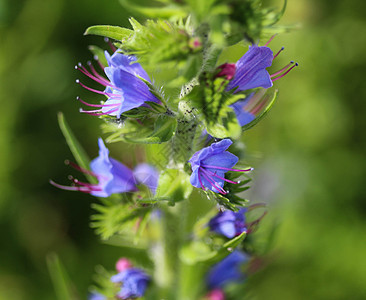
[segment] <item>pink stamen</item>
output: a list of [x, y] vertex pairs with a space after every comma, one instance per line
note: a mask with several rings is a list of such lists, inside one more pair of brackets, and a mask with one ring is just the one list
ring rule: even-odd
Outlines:
[[282, 48], [274, 55], [273, 60], [284, 50], [284, 47], [280, 47]]
[[112, 51], [114, 52], [118, 49], [110, 42], [109, 38], [105, 38], [105, 43], [106, 41], [109, 45]]
[[98, 64], [101, 69], [104, 70], [105, 66], [101, 63], [98, 56], [96, 55], [95, 54], [94, 59]]
[[274, 34], [267, 42], [264, 46], [268, 46], [270, 43], [274, 38], [277, 34]]
[[103, 91], [98, 91], [100, 90], [93, 89], [89, 87], [88, 87], [82, 83], [81, 84], [80, 79], [79, 81], [77, 78], [76, 83], [79, 84], [86, 89], [93, 92], [104, 95], [107, 95], [107, 93]]
[[68, 165], [69, 165], [75, 169], [85, 174], [92, 175], [90, 176], [98, 177], [98, 175], [91, 171], [83, 168], [79, 166], [73, 162], [69, 161], [70, 160], [65, 160], [65, 164]]
[[88, 66], [89, 66], [91, 70], [94, 75], [102, 80], [108, 81], [107, 80], [106, 78], [105, 78], [97, 72], [92, 63], [90, 61], [88, 62]]
[[[202, 174], [203, 176], [212, 186], [214, 188], [220, 193], [225, 195], [226, 194], [228, 193], [222, 188], [223, 187], [217, 186], [218, 185], [214, 182], [203, 172]], [[201, 168], [200, 170], [202, 170]]]
[[82, 113], [86, 113], [93, 116], [100, 116], [107, 115], [111, 113], [115, 112], [119, 110], [119, 108], [118, 108], [105, 112], [100, 112], [100, 110], [88, 111], [82, 110], [81, 108], [80, 112]]
[[215, 173], [212, 172], [204, 169], [205, 168], [200, 169], [204, 171], [202, 172], [204, 172], [208, 175], [216, 177], [230, 183], [237, 184], [238, 184], [238, 182], [232, 181], [223, 177], [220, 176]]
[[277, 77], [272, 79], [272, 81], [275, 81], [283, 77], [289, 73], [294, 67], [298, 66], [298, 63], [294, 63], [296, 64], [294, 65], [288, 70], [283, 74]]
[[54, 186], [61, 189], [73, 191], [79, 191], [87, 193], [89, 193], [92, 191], [88, 188], [86, 188], [79, 186], [67, 186], [58, 184], [51, 180], [48, 182]]
[[76, 184], [80, 186], [86, 187], [89, 188], [94, 191], [100, 191], [103, 189], [100, 186], [93, 184], [82, 182], [77, 179], [73, 179], [72, 181]]
[[278, 71], [270, 75], [271, 78], [276, 76], [288, 69], [294, 62], [292, 61], [284, 67]]
[[201, 179], [201, 175], [199, 171], [198, 174], [198, 178], [202, 189], [205, 191], [206, 189], [203, 184]]
[[207, 169], [208, 168], [219, 169], [228, 171], [245, 172], [252, 171], [253, 169], [254, 168], [242, 169], [244, 170], [238, 169], [234, 169], [222, 167], [216, 166], [206, 165], [202, 165], [200, 166]]
[[91, 104], [84, 101], [79, 97], [76, 98], [76, 99], [85, 105], [91, 107], [101, 107], [99, 108], [106, 107], [115, 107], [120, 105], [119, 103], [107, 104]]
[[79, 70], [85, 75], [92, 79], [98, 83], [104, 86], [110, 86], [112, 87], [111, 83], [105, 79], [101, 77], [102, 78], [99, 78], [93, 75], [88, 71], [87, 72], [86, 68], [79, 63], [78, 67], [76, 68]]

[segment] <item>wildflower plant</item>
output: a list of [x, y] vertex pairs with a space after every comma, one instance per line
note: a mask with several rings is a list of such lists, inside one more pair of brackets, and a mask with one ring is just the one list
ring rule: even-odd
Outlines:
[[[121, 256], [128, 256], [117, 261], [116, 271], [108, 271], [99, 267], [94, 286], [90, 289], [90, 299], [226, 299], [226, 284], [243, 284], [256, 252], [247, 236], [253, 234], [255, 227], [265, 214], [253, 221], [248, 221], [253, 209], [264, 205], [252, 204], [244, 197], [254, 169], [243, 158], [242, 148], [238, 147], [244, 132], [258, 123], [268, 112], [274, 103], [277, 93], [275, 81], [287, 75], [297, 64], [292, 62], [276, 70], [282, 48], [274, 54], [269, 45], [275, 34], [284, 32], [289, 28], [276, 25], [284, 12], [286, 0], [282, 9], [263, 8], [258, 0], [194, 0], [177, 1], [173, 0], [155, 1], [150, 8], [128, 0], [120, 1], [132, 14], [148, 18], [140, 22], [131, 17], [129, 28], [105, 25], [89, 27], [84, 34], [108, 38], [109, 47], [90, 46], [96, 62], [76, 65], [80, 78], [76, 82], [87, 91], [81, 90], [82, 96], [77, 98], [83, 118], [100, 118], [102, 138], [98, 139], [99, 155], [91, 161], [67, 124], [63, 115], [59, 113], [59, 124], [76, 162], [66, 162], [86, 177], [86, 181], [70, 177], [71, 185], [63, 185], [52, 180], [51, 184], [65, 190], [87, 193], [95, 197], [92, 206], [95, 212], [91, 217], [91, 225], [102, 240], [143, 253], [139, 256], [121, 250]], [[123, 159], [123, 152], [134, 153], [138, 146], [139, 152], [134, 164], [126, 164], [112, 157]], [[120, 152], [109, 153], [108, 144], [124, 142]], [[100, 101], [96, 103], [83, 100], [89, 92], [98, 94]], [[93, 88], [84, 83], [85, 75], [101, 87]], [[202, 207], [198, 213], [193, 207]]]

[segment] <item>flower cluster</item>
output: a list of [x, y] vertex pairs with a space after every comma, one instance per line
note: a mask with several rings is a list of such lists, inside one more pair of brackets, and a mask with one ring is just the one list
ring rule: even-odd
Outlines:
[[[220, 55], [214, 51], [209, 52], [207, 47], [213, 43], [205, 32], [205, 27], [190, 30], [191, 24], [176, 23], [148, 21], [145, 27], [131, 18], [133, 30], [113, 28], [113, 36], [118, 38], [117, 45], [122, 49], [115, 49], [113, 54], [105, 53], [105, 66], [98, 60], [100, 71], [90, 63], [86, 67], [80, 63], [75, 68], [102, 88], [95, 89], [77, 80], [78, 84], [90, 91], [105, 97], [97, 104], [87, 102], [78, 97], [78, 101], [91, 109], [79, 111], [90, 115], [103, 117], [107, 124], [105, 132], [113, 132], [109, 139], [142, 144], [156, 144], [142, 155], [155, 157], [155, 150], [165, 146], [169, 148], [165, 165], [160, 165], [162, 176], [153, 165], [142, 163], [130, 168], [112, 157], [102, 139], [98, 139], [99, 155], [91, 161], [89, 166], [68, 163], [91, 180], [87, 183], [70, 176], [71, 186], [63, 185], [50, 181], [52, 185], [65, 190], [78, 191], [105, 198], [115, 194], [128, 193], [125, 199], [112, 198], [94, 206], [98, 213], [93, 224], [105, 239], [113, 237], [117, 244], [124, 233], [122, 244], [132, 248], [136, 245], [151, 252], [146, 256], [158, 270], [144, 270], [133, 266], [129, 260], [122, 258], [116, 264], [117, 274], [105, 276], [106, 287], [90, 294], [89, 300], [132, 299], [144, 297], [148, 287], [163, 289], [161, 294], [153, 291], [151, 295], [175, 298], [176, 292], [169, 290], [184, 282], [190, 282], [176, 276], [185, 276], [184, 258], [195, 260], [196, 248], [203, 244], [205, 248], [197, 250], [199, 261], [197, 274], [205, 274], [207, 262], [221, 259], [223, 253], [231, 253], [210, 269], [206, 277], [206, 300], [225, 300], [225, 289], [228, 284], [245, 280], [246, 276], [245, 268], [253, 258], [253, 252], [246, 254], [243, 249], [252, 249], [239, 245], [265, 215], [252, 222], [248, 222], [246, 214], [258, 204], [243, 208], [245, 200], [239, 197], [249, 179], [242, 182], [237, 179], [245, 173], [252, 171], [252, 167], [242, 167], [238, 157], [229, 151], [233, 142], [230, 138], [237, 139], [241, 131], [250, 128], [268, 111], [274, 100], [269, 91], [276, 81], [290, 72], [298, 63], [291, 62], [276, 72], [269, 71], [283, 47], [275, 55], [268, 46], [273, 37], [263, 46], [252, 44], [244, 55], [236, 62], [214, 66], [204, 61], [208, 56]], [[174, 60], [174, 46], [171, 42], [161, 53], [169, 58], [167, 65], [179, 65], [178, 78], [167, 82], [169, 99], [153, 85], [150, 77], [142, 66], [149, 61], [139, 49], [140, 43], [146, 48], [159, 40], [159, 32], [163, 32], [168, 41], [169, 33], [181, 31], [192, 44], [192, 59], [187, 66], [196, 72], [181, 71], [181, 59]], [[195, 196], [192, 186], [203, 190], [205, 195], [217, 201], [219, 211], [211, 220], [204, 219], [205, 233], [210, 232], [205, 243], [197, 243], [192, 247], [182, 248], [189, 242], [190, 233], [184, 232], [188, 228], [196, 228], [195, 224], [191, 227], [178, 218], [194, 219], [190, 214], [192, 210], [185, 207], [178, 213], [169, 211], [170, 206]], [[210, 135], [210, 139], [202, 142], [196, 131], [198, 127]], [[184, 92], [174, 98], [174, 90], [179, 90], [179, 84], [189, 80], [189, 84], [182, 86]], [[197, 299], [186, 287], [178, 287], [188, 294], [181, 299]], [[132, 230], [138, 229], [129, 236], [128, 222], [137, 219]], [[170, 277], [152, 279], [148, 274]], [[111, 32], [109, 27], [95, 32]], [[228, 242], [220, 246], [216, 243], [224, 241]], [[150, 63], [148, 70], [155, 66]], [[173, 265], [179, 259], [178, 266]], [[156, 155], [161, 158], [161, 152]]]

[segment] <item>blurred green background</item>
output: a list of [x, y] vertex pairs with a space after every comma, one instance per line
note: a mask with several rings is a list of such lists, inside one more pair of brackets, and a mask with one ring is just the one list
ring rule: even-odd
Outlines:
[[[366, 299], [366, 254], [365, 147], [365, 105], [364, 72], [366, 65], [366, 22], [364, 15], [366, 4], [363, 0], [343, 1], [290, 0], [282, 24], [302, 24], [300, 29], [277, 37], [270, 45], [274, 50], [283, 46], [287, 47], [278, 59], [278, 66], [294, 58], [301, 66], [276, 84], [280, 91], [279, 98], [270, 115], [245, 135], [250, 162], [256, 169], [251, 199], [258, 202], [263, 201], [270, 203], [270, 213], [261, 226], [257, 236], [265, 238], [275, 225], [276, 229], [272, 251], [264, 258], [265, 266], [248, 281], [248, 299]], [[57, 125], [56, 112], [62, 111], [76, 134], [91, 156], [95, 156], [97, 151], [96, 140], [100, 133], [97, 118], [79, 114], [75, 96], [85, 92], [73, 82], [80, 76], [73, 68], [77, 62], [92, 59], [87, 47], [91, 44], [104, 45], [101, 38], [81, 35], [88, 26], [102, 24], [127, 26], [128, 12], [115, 0], [48, 0], [0, 0], [0, 97], [3, 109], [0, 119], [0, 299], [56, 299], [46, 265], [46, 256], [54, 251], [58, 253], [82, 298], [86, 297], [88, 287], [91, 283], [95, 265], [101, 264], [111, 269], [119, 255], [119, 248], [101, 244], [92, 230], [88, 227], [92, 198], [86, 195], [58, 190], [47, 183], [50, 178], [63, 183], [71, 170], [63, 164], [63, 160], [72, 157]], [[278, 6], [282, 1], [271, 1]]]

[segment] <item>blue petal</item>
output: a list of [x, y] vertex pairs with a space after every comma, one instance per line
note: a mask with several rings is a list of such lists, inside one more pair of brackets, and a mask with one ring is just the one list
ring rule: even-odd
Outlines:
[[[213, 155], [201, 161], [201, 165], [214, 166], [227, 168], [231, 168], [239, 161], [238, 157], [231, 153], [227, 151], [225, 151], [225, 152]], [[218, 169], [210, 168], [205, 168], [211, 171], [221, 172], [225, 173], [227, 171]]]
[[111, 57], [107, 51], [106, 56], [109, 66], [115, 68], [119, 68], [123, 70], [136, 76], [136, 75], [141, 77], [150, 82], [150, 78], [146, 72], [139, 63], [136, 63], [136, 57], [132, 56], [125, 55], [116, 51]]
[[273, 53], [271, 49], [265, 46], [259, 47], [254, 45], [242, 56], [236, 64], [236, 72], [233, 79], [229, 83], [226, 90], [230, 90], [236, 87], [238, 87], [236, 91], [242, 91], [259, 87], [268, 88], [273, 85], [272, 81], [268, 72], [265, 68], [271, 66], [273, 59]]
[[111, 277], [111, 281], [116, 283], [117, 282], [122, 282], [122, 287], [118, 295], [120, 298], [124, 299], [140, 297], [144, 295], [145, 291], [150, 280], [150, 277], [145, 273], [141, 269], [131, 268], [123, 271], [116, 275]]
[[99, 156], [93, 160], [90, 164], [91, 169], [98, 177], [98, 186], [103, 190], [99, 191], [94, 191], [90, 193], [93, 195], [99, 197], [107, 197], [114, 193], [120, 193], [135, 190], [136, 188], [134, 184], [133, 174], [132, 171], [121, 163], [109, 157], [109, 151], [104, 144], [102, 139], [98, 139], [99, 149]]
[[241, 269], [241, 265], [245, 263], [249, 260], [249, 256], [237, 250], [236, 250], [220, 262], [213, 266], [207, 276], [206, 280], [208, 285], [210, 289], [216, 288], [220, 288], [231, 282], [239, 281], [244, 279], [245, 277]]
[[211, 144], [209, 147], [206, 147], [197, 152], [193, 155], [189, 161], [191, 163], [192, 167], [193, 168], [199, 166], [202, 160], [215, 154], [217, 154], [221, 153], [227, 149], [232, 143], [233, 142], [229, 139], [224, 139], [219, 142]]

